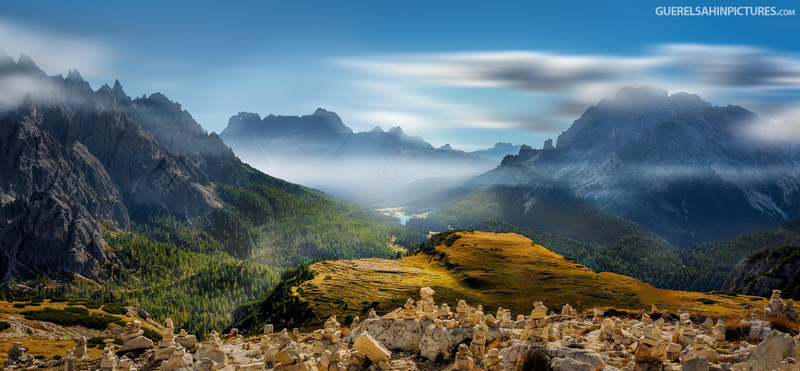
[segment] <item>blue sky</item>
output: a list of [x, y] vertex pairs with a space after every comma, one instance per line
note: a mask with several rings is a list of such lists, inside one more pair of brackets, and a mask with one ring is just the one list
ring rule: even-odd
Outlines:
[[693, 1], [448, 1], [344, 0], [302, 1], [273, 0], [248, 2], [190, 1], [161, 2], [149, 1], [5, 1], [0, 4], [0, 44], [12, 57], [26, 52], [49, 74], [64, 74], [76, 67], [95, 89], [118, 78], [130, 96], [161, 92], [181, 104], [209, 131], [222, 131], [229, 117], [241, 111], [302, 116], [322, 107], [339, 113], [344, 122], [358, 131], [397, 126], [438, 146], [450, 142], [454, 147], [469, 150], [489, 147], [499, 141], [530, 144], [538, 148], [546, 138], [554, 138], [588, 107], [623, 86], [648, 84], [668, 90], [695, 93], [717, 105], [739, 104], [775, 121], [800, 116], [800, 17], [668, 17], [655, 15], [657, 6], [773, 6], [779, 9], [797, 9], [796, 2], [763, 0]]

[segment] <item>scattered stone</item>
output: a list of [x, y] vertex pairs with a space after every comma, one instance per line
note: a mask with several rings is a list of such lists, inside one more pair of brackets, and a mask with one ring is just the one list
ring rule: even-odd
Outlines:
[[120, 371], [135, 371], [137, 370], [133, 363], [128, 357], [124, 356], [119, 361], [117, 370]]
[[219, 364], [213, 360], [209, 358], [202, 358], [201, 360], [196, 366], [197, 371], [218, 371], [219, 369]]

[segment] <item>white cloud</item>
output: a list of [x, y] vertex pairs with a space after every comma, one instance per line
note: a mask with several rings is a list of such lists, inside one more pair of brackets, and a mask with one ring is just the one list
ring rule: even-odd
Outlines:
[[[396, 118], [405, 115], [435, 117], [437, 123], [476, 127], [526, 128], [530, 131], [546, 134], [556, 134], [589, 106], [627, 86], [648, 85], [674, 92], [682, 91], [697, 94], [712, 103], [741, 105], [767, 118], [778, 121], [798, 113], [800, 105], [800, 55], [752, 47], [685, 44], [659, 45], [640, 55], [571, 55], [533, 51], [513, 51], [384, 55], [338, 59], [333, 63], [350, 71], [363, 89], [372, 110], [391, 110]], [[529, 98], [532, 106], [520, 108], [519, 104], [505, 106], [483, 102], [477, 98], [464, 99], [457, 91], [473, 91], [487, 88], [486, 96], [497, 93], [497, 89]], [[529, 114], [529, 120], [502, 120], [501, 117], [518, 117]], [[560, 121], [563, 125], [545, 124]], [[450, 89], [444, 93], [436, 90]]]
[[61, 34], [50, 33], [32, 28], [14, 21], [0, 18], [0, 46], [11, 56], [16, 60], [20, 54], [27, 54], [35, 61], [37, 65], [49, 75], [66, 74], [70, 69], [77, 68], [83, 77], [89, 79], [107, 79], [115, 77], [107, 68], [108, 61], [115, 55], [112, 49], [98, 41]]

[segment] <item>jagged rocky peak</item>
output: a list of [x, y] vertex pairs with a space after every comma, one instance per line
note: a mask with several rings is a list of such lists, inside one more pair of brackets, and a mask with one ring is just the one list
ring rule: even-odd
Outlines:
[[66, 81], [84, 82], [85, 81], [77, 69], [72, 69], [68, 71], [68, 77], [67, 75]]
[[685, 114], [699, 115], [704, 110], [713, 106], [709, 103], [703, 100], [697, 95], [680, 92], [669, 95], [665, 90], [648, 87], [627, 87], [619, 90], [614, 98], [605, 98], [596, 105], [588, 108], [580, 118], [573, 123], [570, 128], [558, 137], [556, 148], [568, 150], [575, 148], [581, 150], [600, 145], [626, 145], [639, 142], [660, 123], [664, 122], [677, 121], [676, 117]]
[[524, 144], [520, 146], [519, 156], [533, 151], [535, 150], [530, 146]]
[[130, 101], [130, 97], [125, 93], [121, 84], [119, 80], [115, 78], [115, 82], [114, 85], [112, 89], [113, 96], [114, 96], [117, 102], [128, 101]]
[[545, 140], [543, 147], [544, 150], [550, 150], [555, 149], [554, 144], [553, 146], [553, 141], [552, 139], [549, 139]]
[[47, 76], [35, 63], [32, 58], [25, 54], [21, 54], [17, 62], [17, 67], [20, 72], [27, 73], [38, 74], [36, 75]]
[[384, 131], [380, 126], [376, 126], [369, 132], [378, 133], [384, 133]]
[[2, 47], [0, 47], [0, 67], [3, 67], [15, 64], [14, 60], [8, 55]]
[[401, 127], [397, 126], [398, 127], [391, 127], [388, 131], [389, 134], [398, 135], [402, 135], [403, 133], [403, 129], [402, 131]]
[[442, 146], [438, 148], [440, 149], [443, 150], [453, 150], [452, 146], [448, 143]]

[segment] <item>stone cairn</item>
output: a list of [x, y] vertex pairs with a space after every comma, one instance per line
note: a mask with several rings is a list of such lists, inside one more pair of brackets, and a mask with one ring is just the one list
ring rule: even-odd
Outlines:
[[184, 329], [181, 329], [179, 335], [174, 337], [174, 341], [185, 348], [189, 352], [193, 352], [197, 350], [198, 342], [196, 336], [188, 334]]
[[764, 307], [764, 314], [767, 320], [781, 318], [785, 318], [796, 322], [798, 318], [798, 314], [795, 308], [793, 300], [789, 299], [784, 303], [780, 296], [782, 292], [779, 290], [773, 290], [772, 295], [768, 303]]
[[549, 337], [551, 326], [551, 320], [547, 316], [547, 308], [540, 302], [534, 302], [534, 309], [531, 314], [531, 317], [525, 327], [524, 338], [526, 339], [528, 347], [537, 347], [546, 348]]
[[63, 370], [66, 371], [75, 371], [75, 357], [72, 350], [68, 350], [64, 357], [64, 366]]
[[475, 365], [475, 360], [472, 356], [466, 344], [460, 344], [457, 352], [455, 356], [455, 362], [454, 366], [456, 370], [465, 371], [472, 371]]
[[333, 354], [334, 352], [338, 352], [338, 345], [341, 339], [340, 325], [335, 316], [331, 316], [325, 323], [323, 329], [319, 329], [312, 332], [311, 336], [314, 340], [312, 347], [312, 353], [316, 355], [321, 355], [327, 350]]
[[160, 371], [173, 371], [184, 370], [189, 371], [194, 362], [191, 353], [187, 353], [185, 349], [181, 346], [178, 346], [172, 353], [169, 359], [165, 360], [161, 362]]
[[[222, 342], [219, 336], [219, 333], [215, 331], [211, 331], [210, 336], [210, 341], [204, 344], [196, 353], [196, 357], [208, 365], [214, 364], [219, 368], [226, 366], [228, 363], [228, 359], [226, 354], [222, 349]], [[203, 360], [208, 359], [208, 362]]]
[[106, 339], [103, 341], [105, 345], [103, 351], [101, 359], [100, 368], [101, 371], [116, 371], [118, 363], [118, 358], [115, 353], [115, 348], [113, 344], [114, 339]]
[[717, 352], [708, 346], [701, 336], [698, 336], [693, 339], [693, 344], [685, 348], [681, 354], [680, 359], [683, 364], [690, 360], [694, 358], [702, 357], [711, 362], [717, 362], [719, 357]]
[[274, 326], [271, 324], [267, 324], [262, 328], [261, 345], [262, 352], [268, 347], [271, 342], [271, 341], [274, 336]]
[[667, 347], [664, 341], [661, 337], [662, 330], [659, 323], [646, 326], [643, 331], [643, 335], [638, 341], [636, 348], [634, 359], [635, 364], [634, 371], [639, 371], [662, 370], [663, 366], [667, 359]]
[[502, 371], [503, 367], [501, 364], [504, 357], [502, 356], [497, 348], [491, 348], [488, 352], [484, 361], [484, 366], [487, 371]]
[[726, 339], [726, 329], [724, 321], [721, 319], [719, 319], [713, 329], [712, 334], [714, 340], [718, 342], [724, 342]]
[[134, 321], [128, 322], [125, 328], [125, 331], [122, 335], [123, 344], [121, 350], [124, 351], [139, 349], [149, 348], [153, 346], [153, 341], [143, 335], [144, 331], [140, 329], [141, 322], [135, 319]]
[[87, 352], [87, 340], [85, 336], [81, 336], [77, 341], [76, 347], [72, 350], [72, 353], [75, 358], [79, 359], [86, 358], [88, 357]]
[[22, 342], [14, 342], [8, 352], [8, 359], [4, 363], [4, 367], [8, 367], [16, 365], [18, 366], [27, 367], [33, 365], [35, 358], [32, 356], [27, 354], [27, 349], [24, 348]]
[[472, 355], [474, 355], [476, 359], [481, 360], [483, 359], [486, 352], [486, 345], [487, 337], [486, 339], [487, 332], [489, 328], [484, 322], [480, 322], [475, 326], [474, 330], [474, 334], [469, 349]]
[[180, 345], [174, 341], [174, 329], [173, 320], [170, 318], [165, 318], [165, 328], [162, 332], [162, 340], [159, 341], [158, 348], [156, 348], [154, 358], [156, 361], [160, 361], [167, 360], [172, 357], [173, 353], [177, 350]]

